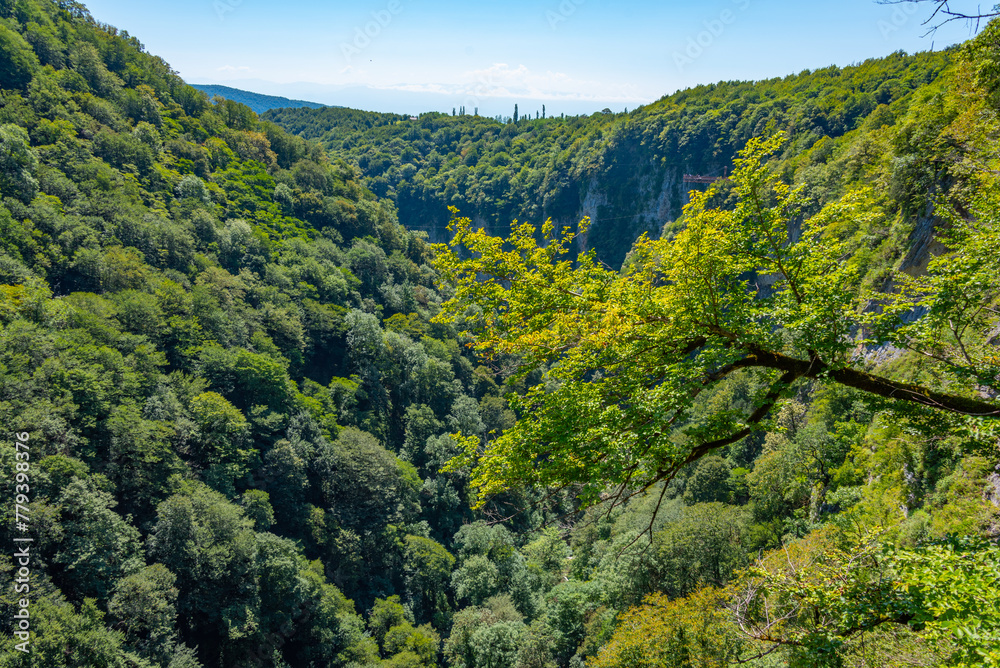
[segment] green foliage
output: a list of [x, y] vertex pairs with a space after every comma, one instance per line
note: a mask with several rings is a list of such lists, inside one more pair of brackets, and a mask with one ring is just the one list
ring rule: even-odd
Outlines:
[[0, 79], [12, 88], [25, 88], [32, 78], [39, 65], [38, 59], [31, 47], [20, 34], [12, 30], [5, 24], [0, 24], [0, 75]]
[[[58, 668], [89, 668], [97, 666], [111, 668], [151, 668], [155, 665], [126, 650], [122, 633], [106, 627], [103, 613], [93, 599], [85, 599], [78, 610], [72, 605], [56, 597], [47, 596], [34, 600], [32, 640], [28, 654], [13, 649], [16, 639], [11, 636], [5, 636], [0, 647], [0, 665], [4, 668], [32, 668], [39, 666]], [[197, 668], [198, 663], [182, 664], [187, 668]]]
[[188, 623], [188, 637], [200, 639], [199, 645], [218, 637], [228, 643], [252, 636], [257, 629], [260, 601], [259, 590], [251, 585], [258, 576], [257, 553], [259, 548], [252, 528], [239, 509], [226, 501], [224, 497], [202, 485], [189, 485], [184, 492], [170, 497], [159, 505], [156, 523], [150, 536], [148, 550], [151, 558], [167, 567], [182, 584], [178, 598], [178, 610]]
[[691, 506], [676, 520], [668, 523], [653, 537], [659, 552], [656, 562], [660, 575], [657, 589], [675, 598], [686, 596], [707, 585], [721, 587], [730, 581], [735, 573], [746, 565], [747, 555], [750, 551], [746, 512], [717, 502]]
[[379, 527], [412, 519], [418, 510], [416, 495], [419, 488], [419, 480], [413, 467], [384, 449], [371, 435], [353, 428], [345, 428], [325, 457], [318, 462], [322, 472], [322, 490], [326, 500], [342, 524], [355, 530], [372, 531]]
[[318, 564], [309, 564], [293, 542], [267, 533], [256, 533], [242, 511], [221, 495], [200, 484], [185, 484], [181, 492], [160, 503], [157, 520], [149, 539], [149, 554], [177, 576], [177, 611], [187, 623], [180, 633], [192, 645], [198, 645], [200, 655], [243, 664], [277, 652], [294, 659], [342, 663], [371, 654], [352, 603], [337, 589], [327, 583]]
[[[736, 209], [707, 208], [716, 190], [695, 197], [686, 210], [687, 227], [673, 239], [637, 241], [629, 267], [620, 274], [599, 266], [592, 253], [580, 254], [575, 264], [566, 258], [575, 235], [568, 228], [557, 238], [551, 220], [542, 227], [548, 244], [539, 246], [532, 225], [519, 225], [506, 241], [473, 228], [469, 219], [457, 219], [451, 246], [441, 246], [436, 265], [456, 291], [440, 319], [454, 322], [473, 306], [483, 313], [473, 325], [476, 348], [495, 358], [516, 356], [520, 376], [544, 366], [549, 379], [513, 399], [519, 422], [481, 452], [474, 439], [453, 466], [477, 465], [473, 481], [481, 499], [519, 485], [579, 485], [584, 503], [595, 503], [609, 486], [617, 487], [616, 501], [673, 477], [680, 468], [756, 432], [770, 412], [803, 379], [822, 379], [875, 395], [987, 418], [1000, 415], [995, 405], [964, 393], [949, 394], [865, 372], [852, 359], [856, 344], [850, 334], [867, 320], [860, 315], [870, 297], [861, 287], [860, 257], [842, 260], [852, 241], [847, 221], [861, 221], [862, 227], [884, 219], [878, 196], [868, 190], [852, 193], [803, 222], [799, 239], [789, 240], [789, 226], [805, 204], [802, 192], [782, 184], [763, 162], [784, 143], [781, 135], [766, 141], [752, 140], [738, 161], [734, 177]], [[697, 408], [699, 395], [732, 377], [750, 378], [756, 387], [748, 410]], [[877, 333], [867, 343], [879, 345], [907, 330], [897, 326]], [[971, 358], [954, 365], [958, 374], [971, 373], [977, 362]], [[935, 295], [922, 304], [942, 304], [946, 295]]]
[[514, 536], [502, 526], [488, 526], [485, 522], [479, 521], [472, 524], [464, 525], [455, 536], [454, 541], [458, 549], [459, 560], [458, 567], [451, 575], [451, 585], [458, 602], [478, 606], [502, 596], [508, 597], [521, 615], [533, 617], [537, 604], [535, 598], [536, 580], [527, 566], [525, 557], [516, 549]]
[[998, 37], [1000, 26], [996, 21], [991, 21], [977, 38], [964, 46], [963, 51], [964, 60], [972, 65], [977, 88], [984, 93], [987, 101], [995, 109], [1000, 108], [1000, 48], [1000, 41]]
[[175, 623], [177, 614], [176, 607], [178, 592], [175, 575], [161, 564], [154, 564], [119, 581], [108, 605], [108, 612], [124, 634], [125, 641], [141, 655], [151, 660], [169, 663], [170, 657], [177, 652]]
[[[440, 638], [430, 625], [425, 625], [415, 628], [407, 621], [388, 630], [385, 636], [385, 652], [391, 657], [387, 660], [388, 665], [404, 665], [435, 666], [440, 644]], [[414, 665], [414, 656], [417, 661]]]
[[[888, 58], [753, 84], [733, 82], [683, 91], [629, 114], [510, 122], [464, 116], [395, 117], [341, 109], [272, 114], [332, 149], [288, 133], [235, 101], [209, 101], [126, 33], [99, 23], [75, 2], [0, 2], [0, 420], [31, 435], [33, 560], [32, 655], [24, 658], [4, 639], [0, 665], [214, 667], [433, 665], [443, 656], [451, 665], [548, 668], [589, 663], [613, 636], [619, 613], [653, 591], [692, 598], [661, 602], [669, 621], [626, 641], [666, 661], [716, 660], [730, 629], [706, 584], [724, 586], [754, 555], [825, 526], [889, 526], [899, 549], [892, 591], [915, 604], [921, 623], [881, 626], [842, 642], [837, 660], [887, 666], [909, 651], [927, 664], [973, 659], [994, 632], [988, 580], [993, 548], [926, 546], [926, 538], [990, 530], [996, 523], [991, 436], [982, 421], [942, 420], [932, 412], [891, 410], [859, 391], [830, 391], [837, 374], [871, 364], [885, 377], [970, 399], [994, 386], [995, 218], [994, 28], [960, 51]], [[568, 235], [539, 250], [534, 229], [515, 226], [515, 248], [481, 237], [493, 259], [538, 268], [518, 314], [530, 329], [555, 312], [558, 327], [527, 343], [557, 346], [540, 354], [511, 348], [490, 360], [467, 333], [494, 315], [473, 307], [434, 322], [453, 289], [439, 280], [425, 233], [403, 229], [396, 216], [443, 238], [448, 204], [502, 232], [514, 218], [565, 223], [593, 214], [585, 244], [623, 273], [587, 261], [573, 266]], [[702, 382], [762, 344], [801, 363], [815, 350], [827, 367], [780, 389], [785, 406], [769, 420], [752, 420], [774, 387], [774, 369], [737, 369]], [[735, 180], [722, 180], [683, 215], [683, 172], [719, 173], [748, 141], [780, 127], [791, 133], [766, 172], [756, 143]], [[470, 510], [470, 474], [500, 444], [528, 452], [509, 489]], [[623, 499], [714, 440], [740, 434], [624, 508], [581, 510], [576, 489], [528, 489], [519, 482], [585, 481], [584, 500]], [[640, 344], [679, 340], [709, 317], [714, 326], [737, 326], [738, 343], [713, 331], [702, 349], [666, 360]], [[932, 243], [934, 222], [923, 216], [937, 193], [947, 250]], [[628, 334], [624, 305], [659, 316]], [[563, 347], [593, 335], [589, 368]], [[524, 430], [534, 416], [586, 430]], [[611, 309], [577, 308], [580, 275], [587, 294]], [[809, 654], [781, 648], [774, 663], [808, 663]], [[11, 543], [11, 508], [0, 508], [0, 542]], [[19, 453], [3, 442], [0, 469], [12, 471]], [[15, 498], [15, 477], [2, 475], [0, 496]], [[710, 291], [686, 274], [696, 270], [716, 280]], [[0, 616], [18, 604], [9, 590], [0, 597]], [[665, 363], [678, 383], [656, 381]], [[684, 409], [672, 423], [664, 405]], [[442, 471], [463, 449], [471, 456]]]
[[[972, 197], [967, 216], [945, 210], [951, 228], [940, 239], [952, 250], [932, 259], [921, 276], [903, 281], [898, 294], [876, 323], [883, 328], [891, 328], [890, 340], [900, 346], [920, 351], [942, 362], [955, 380], [989, 385], [1000, 371], [1000, 365], [991, 342], [993, 323], [991, 309], [1000, 297], [1000, 283], [994, 270], [995, 259], [1000, 248], [1000, 223], [998, 201], [994, 193], [987, 191]], [[926, 316], [898, 327], [901, 315], [915, 308], [927, 309]]]
[[817, 535], [768, 556], [742, 578], [734, 595], [734, 611], [741, 628], [758, 640], [789, 645], [801, 665], [838, 665], [867, 636], [886, 623], [900, 624], [943, 654], [949, 654], [947, 666], [995, 666], [998, 660], [995, 650], [998, 618], [994, 592], [999, 564], [996, 545], [984, 540], [950, 538], [913, 548], [897, 548], [883, 544], [872, 535], [858, 538]]
[[588, 664], [600, 668], [631, 667], [686, 667], [713, 668], [727, 666], [741, 657], [742, 644], [739, 633], [724, 611], [725, 597], [715, 588], [706, 588], [689, 597], [671, 600], [661, 595], [650, 595], [642, 606], [634, 608], [624, 614], [614, 635], [596, 658]]
[[8, 124], [0, 126], [0, 194], [16, 197], [27, 203], [32, 200], [38, 189], [38, 183], [34, 176], [39, 161], [30, 147], [27, 133], [20, 127]]
[[[375, 598], [401, 593], [425, 620], [447, 630], [452, 560], [445, 544], [470, 515], [464, 476], [438, 473], [455, 448], [438, 444], [453, 428], [480, 434], [478, 406], [471, 397], [472, 354], [459, 348], [449, 328], [428, 324], [440, 302], [423, 237], [400, 228], [393, 208], [364, 188], [352, 167], [328, 159], [319, 145], [285, 133], [236, 102], [210, 102], [127, 34], [95, 21], [82, 6], [43, 0], [4, 5], [0, 39], [0, 372], [4, 393], [0, 416], [36, 438], [39, 578], [77, 605], [92, 596], [121, 634], [108, 636], [107, 664], [195, 666], [336, 665], [372, 663], [379, 653], [349, 601], [327, 576], [368, 607]], [[434, 634], [416, 628], [405, 649], [426, 664]], [[354, 310], [374, 337], [371, 349], [356, 346], [346, 315]], [[405, 420], [422, 406], [434, 412], [425, 429], [413, 422], [408, 442]], [[397, 314], [407, 320], [406, 331], [382, 331], [380, 320]], [[13, 479], [3, 478], [5, 491], [14, 494]]]
[[58, 529], [60, 535], [52, 557], [54, 578], [68, 595], [78, 602], [84, 598], [93, 598], [105, 604], [110, 596], [115, 582], [140, 570], [144, 566], [139, 541], [139, 532], [112, 509], [116, 504], [108, 493], [90, 488], [82, 480], [73, 480], [61, 493], [58, 500], [59, 516]]
[[255, 531], [268, 531], [274, 523], [274, 512], [267, 492], [260, 490], [251, 489], [242, 494], [240, 500], [240, 504], [243, 509], [245, 514], [254, 524]]
[[213, 392], [206, 392], [194, 397], [191, 402], [191, 412], [193, 420], [199, 431], [197, 442], [196, 461], [210, 469], [206, 475], [223, 490], [232, 490], [232, 479], [241, 479], [247, 475], [251, 458], [256, 453], [246, 447], [250, 428], [244, 415], [222, 396]]
[[1000, 652], [996, 649], [1000, 638], [1000, 611], [998, 607], [997, 587], [1000, 582], [1000, 549], [994, 544], [982, 540], [954, 538], [914, 549], [896, 551], [889, 556], [898, 579], [898, 587], [913, 599], [915, 611], [909, 623], [932, 642], [950, 641], [956, 648], [948, 663], [955, 666], [1000, 666]]
[[385, 651], [385, 643], [390, 630], [413, 622], [412, 613], [400, 603], [400, 596], [391, 596], [385, 599], [376, 600], [368, 618], [368, 627], [373, 636], [379, 643], [380, 647]]
[[584, 243], [597, 251], [599, 259], [615, 268], [621, 267], [636, 237], [645, 232], [655, 236], [679, 217], [692, 186], [682, 180], [684, 173], [720, 176], [749, 140], [787, 127], [792, 134], [786, 167], [797, 172], [821, 205], [837, 199], [851, 182], [869, 182], [863, 173], [879, 158], [867, 144], [872, 131], [890, 125], [911, 107], [920, 88], [946, 76], [955, 50], [911, 55], [900, 53], [842, 68], [832, 67], [756, 82], [724, 81], [683, 90], [625, 114], [596, 113], [589, 116], [519, 120], [426, 112], [415, 121], [405, 116], [335, 108], [273, 110], [264, 114], [291, 132], [321, 141], [333, 154], [358, 166], [370, 190], [395, 201], [402, 223], [413, 229], [426, 229], [434, 240], [447, 238], [448, 206], [457, 206], [467, 217], [483, 222], [491, 233], [505, 236], [512, 220], [528, 221], [552, 218], [558, 226], [573, 224], [588, 214], [594, 221]]
[[508, 602], [508, 606], [496, 605], [492, 607], [468, 607], [456, 614], [452, 628], [451, 634], [444, 647], [444, 653], [449, 665], [455, 668], [485, 668], [503, 665], [514, 665], [517, 660], [519, 643], [525, 631], [525, 627], [519, 615]]
[[731, 476], [731, 468], [728, 462], [723, 458], [709, 455], [699, 460], [691, 475], [685, 482], [684, 501], [689, 504], [727, 501], [730, 493], [728, 483]]
[[407, 594], [415, 617], [419, 620], [432, 620], [439, 629], [445, 626], [446, 617], [450, 610], [447, 592], [456, 559], [440, 544], [428, 538], [410, 535], [405, 537], [404, 564]]
[[526, 557], [528, 567], [537, 569], [542, 572], [550, 585], [554, 585], [563, 578], [567, 569], [567, 561], [572, 555], [572, 551], [556, 529], [549, 527], [535, 540], [525, 545], [522, 551]]

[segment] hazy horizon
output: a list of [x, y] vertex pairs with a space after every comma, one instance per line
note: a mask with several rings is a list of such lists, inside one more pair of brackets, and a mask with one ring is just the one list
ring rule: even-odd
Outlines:
[[95, 0], [87, 3], [94, 17], [139, 37], [150, 52], [162, 57], [191, 83], [224, 85], [260, 93], [372, 110], [416, 113], [465, 106], [470, 114], [477, 105], [482, 115], [510, 115], [516, 102], [522, 113], [533, 113], [545, 104], [550, 115], [592, 113], [607, 107], [617, 112], [653, 101], [681, 89], [722, 80], [760, 80], [833, 65], [844, 66], [900, 50], [915, 52], [942, 48], [973, 36], [972, 27], [957, 21], [928, 36], [929, 4], [884, 5], [868, 0], [806, 5], [783, 0], [717, 0], [705, 3], [656, 3], [635, 0], [614, 4], [604, 0], [512, 0], [501, 7], [442, 2], [429, 7], [413, 0], [374, 0], [345, 7], [309, 0], [282, 3], [281, 10], [247, 0], [149, 0], [141, 4], [122, 0]]

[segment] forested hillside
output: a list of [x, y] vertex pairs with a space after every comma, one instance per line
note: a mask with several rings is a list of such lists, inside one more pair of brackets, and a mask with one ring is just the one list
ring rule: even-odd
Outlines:
[[[257, 114], [235, 101], [210, 101], [125, 32], [100, 23], [76, 1], [0, 0], [0, 462], [0, 569], [4, 578], [0, 667], [299, 668], [383, 666], [477, 668], [684, 666], [1000, 666], [1000, 484], [995, 415], [998, 372], [1000, 23], [960, 48], [753, 83], [725, 83], [684, 91], [627, 114], [498, 120], [465, 115], [405, 117], [332, 108]], [[685, 209], [683, 174], [727, 175]]]
[[262, 113], [269, 110], [279, 108], [306, 108], [317, 109], [326, 107], [322, 104], [300, 100], [294, 100], [283, 97], [256, 93], [221, 85], [207, 84], [193, 84], [192, 87], [206, 94], [211, 98], [218, 96], [247, 106], [257, 113]]
[[[0, 25], [0, 142], [2, 146], [0, 229], [0, 412], [5, 429], [1, 543], [14, 546], [15, 462], [30, 461], [30, 483], [16, 489], [30, 498], [32, 654], [15, 651], [16, 638], [4, 631], [0, 666], [139, 666], [364, 665], [399, 654], [433, 664], [455, 608], [450, 579], [457, 550], [488, 530], [472, 523], [464, 472], [438, 472], [456, 450], [448, 434], [486, 435], [512, 422], [494, 375], [461, 348], [452, 328], [429, 323], [440, 301], [424, 240], [399, 226], [392, 203], [372, 196], [349, 167], [229, 100], [213, 105], [127, 34], [96, 22], [79, 4], [23, 0], [2, 5]], [[18, 612], [19, 597], [6, 585], [0, 600], [5, 621]], [[16, 451], [11, 432], [30, 436], [29, 457]], [[15, 564], [6, 548], [0, 563], [9, 582]]]
[[[504, 121], [470, 115], [422, 114], [416, 122], [402, 116], [343, 109], [280, 109], [264, 115], [296, 135], [317, 139], [335, 155], [359, 166], [370, 190], [397, 203], [401, 222], [410, 229], [428, 230], [433, 240], [445, 240], [449, 205], [497, 234], [507, 234], [512, 220], [539, 221], [552, 218], [557, 225], [574, 225], [585, 215], [593, 220], [586, 242], [608, 264], [618, 268], [635, 239], [645, 231], [657, 236], [664, 226], [679, 218], [689, 190], [705, 187], [682, 182], [685, 174], [723, 177], [737, 153], [750, 138], [784, 130], [791, 137], [785, 156], [810, 155], [814, 163], [825, 163], [840, 148], [906, 115], [914, 101], [914, 92], [937, 79], [952, 59], [952, 51], [913, 55], [899, 54], [841, 69], [836, 67], [760, 82], [725, 82], [684, 90], [626, 114], [596, 113], [590, 117], [536, 118], [534, 112]], [[814, 176], [815, 193], [822, 204], [840, 193], [838, 180]]]

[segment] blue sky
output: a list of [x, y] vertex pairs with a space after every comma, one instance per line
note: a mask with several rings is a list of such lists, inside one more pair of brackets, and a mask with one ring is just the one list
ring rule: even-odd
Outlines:
[[808, 2], [785, 0], [710, 0], [699, 2], [620, 0], [518, 0], [475, 2], [415, 0], [286, 0], [281, 3], [249, 0], [93, 0], [87, 3], [95, 18], [130, 32], [193, 83], [216, 83], [329, 103], [397, 111], [449, 110], [453, 106], [481, 107], [481, 114], [511, 113], [513, 103], [522, 100], [522, 114], [546, 102], [550, 113], [585, 113], [609, 106], [616, 110], [647, 102], [685, 87], [721, 80], [769, 78], [834, 64], [846, 65], [902, 49], [911, 52], [943, 47], [972, 36], [970, 25], [954, 23], [925, 38], [930, 4], [881, 5], [872, 0]]

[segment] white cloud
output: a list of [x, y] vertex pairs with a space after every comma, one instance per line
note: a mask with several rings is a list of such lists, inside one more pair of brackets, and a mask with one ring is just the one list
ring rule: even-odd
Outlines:
[[571, 100], [594, 100], [632, 102], [645, 100], [636, 87], [629, 84], [609, 84], [604, 82], [575, 79], [564, 73], [551, 71], [533, 72], [523, 64], [514, 68], [505, 63], [497, 63], [487, 68], [468, 72], [463, 75], [460, 82], [447, 84], [439, 83], [409, 84], [398, 84], [378, 87], [402, 91], [456, 95], [477, 98], [540, 98]]
[[252, 67], [244, 66], [238, 66], [226, 65], [219, 68], [215, 71], [233, 73], [249, 73], [253, 71]]

